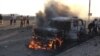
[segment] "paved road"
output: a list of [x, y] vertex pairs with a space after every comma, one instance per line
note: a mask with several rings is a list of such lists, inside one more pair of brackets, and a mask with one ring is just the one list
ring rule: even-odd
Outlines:
[[0, 41], [5, 39], [10, 38], [10, 37], [15, 35], [19, 33], [16, 31], [13, 32], [11, 32], [5, 35], [1, 36], [0, 37]]
[[50, 52], [41, 50], [31, 50], [27, 48], [25, 44], [28, 43], [26, 41], [31, 38], [32, 33], [31, 26], [30, 28], [16, 29], [18, 28], [14, 29], [2, 30], [0, 30], [0, 56], [51, 56], [54, 55]]
[[[30, 39], [32, 35], [32, 28], [30, 27], [26, 28], [28, 27], [20, 28], [19, 29], [20, 23], [19, 25], [20, 20], [19, 22], [18, 20], [16, 25], [11, 25], [13, 26], [9, 25], [9, 20], [7, 20], [3, 22], [3, 25], [0, 25], [0, 56], [52, 56], [52, 53], [47, 51], [39, 50], [31, 50], [26, 47], [26, 46], [28, 39]], [[34, 23], [34, 21], [32, 20], [30, 20], [30, 25], [33, 25]]]
[[100, 56], [100, 36], [98, 36], [96, 37], [91, 39], [79, 45], [77, 45], [77, 46], [65, 51], [65, 52], [62, 53], [56, 56]]

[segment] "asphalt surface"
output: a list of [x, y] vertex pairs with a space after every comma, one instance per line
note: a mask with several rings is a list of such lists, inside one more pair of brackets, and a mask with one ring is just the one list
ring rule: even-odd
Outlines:
[[[10, 26], [10, 25], [6, 23], [2, 26], [4, 27], [0, 26], [1, 27], [0, 30], [0, 56], [54, 56], [60, 53], [62, 53], [71, 48], [76, 46], [77, 45], [79, 44], [76, 42], [70, 42], [69, 40], [65, 40], [65, 44], [64, 42], [63, 47], [61, 47], [61, 48], [54, 51], [50, 51], [40, 50], [34, 50], [27, 48], [26, 43], [27, 45], [27, 41], [31, 38], [32, 34], [32, 28], [30, 27], [19, 28], [19, 24], [16, 25], [18, 26], [12, 25], [14, 26]], [[33, 23], [32, 21], [31, 23]]]
[[61, 53], [58, 55], [56, 56], [100, 56], [100, 36], [95, 36], [95, 37], [85, 42], [84, 42], [81, 44], [69, 49], [69, 50], [64, 51], [66, 52]]
[[70, 48], [75, 45], [77, 44], [75, 42], [74, 44], [70, 42], [70, 44], [68, 40], [66, 40], [68, 41], [64, 43], [66, 44], [62, 45], [64, 46], [58, 49], [53, 51], [39, 50], [34, 50], [27, 48], [27, 46], [26, 45], [28, 40], [31, 39], [32, 33], [32, 28], [30, 27], [25, 27], [23, 28], [15, 28], [9, 29], [11, 28], [7, 29], [9, 28], [5, 29], [7, 28], [3, 29], [1, 29], [0, 32], [0, 56], [54, 56], [68, 49], [69, 48]]
[[4, 30], [0, 30], [0, 56], [51, 56], [54, 54], [52, 52], [41, 50], [32, 50], [28, 48], [27, 48], [26, 44], [27, 44], [28, 39], [30, 39], [32, 35], [32, 31], [30, 26], [29, 28], [25, 27], [27, 28], [23, 28], [19, 29], [21, 28], [10, 29]]

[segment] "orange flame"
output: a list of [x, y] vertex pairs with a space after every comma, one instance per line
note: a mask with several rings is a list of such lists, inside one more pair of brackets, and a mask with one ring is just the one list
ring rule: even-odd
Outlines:
[[[47, 50], [56, 49], [58, 43], [60, 48], [61, 44], [62, 46], [63, 41], [59, 38], [56, 37], [55, 39], [49, 40], [47, 44], [42, 44], [37, 38], [33, 38], [29, 41], [28, 48], [36, 50], [40, 49]], [[57, 41], [58, 41], [58, 42], [57, 43]]]

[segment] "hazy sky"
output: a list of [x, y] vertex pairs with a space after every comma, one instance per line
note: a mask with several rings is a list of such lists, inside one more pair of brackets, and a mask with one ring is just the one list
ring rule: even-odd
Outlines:
[[0, 13], [7, 14], [12, 13], [16, 13], [26, 15], [33, 15], [39, 11], [40, 10], [42, 10], [45, 2], [44, 0], [0, 0]]
[[[44, 6], [47, 1], [47, 0], [0, 0], [0, 13], [3, 13], [3, 14], [9, 14], [9, 13], [17, 13], [17, 14], [22, 14], [22, 15], [35, 15], [35, 13], [37, 13], [39, 10], [43, 10], [44, 9]], [[88, 10], [88, 2], [89, 0], [59, 0], [61, 2], [66, 4], [67, 3], [67, 4], [76, 4], [79, 5], [79, 6]], [[91, 11], [93, 13], [93, 16], [100, 16], [99, 12], [100, 13], [100, 7], [99, 6], [100, 5], [100, 1], [99, 0], [91, 0], [92, 1], [92, 5], [91, 5]], [[81, 6], [80, 5], [81, 5]], [[83, 7], [82, 6], [83, 6]]]
[[[74, 7], [74, 9], [79, 8], [79, 9], [76, 10], [81, 11], [83, 14], [87, 14], [88, 13], [88, 7], [89, 7], [89, 0], [64, 0], [59, 2], [61, 2], [65, 4], [68, 4], [72, 6], [75, 6], [75, 3], [78, 6], [76, 8]], [[100, 5], [100, 0], [91, 0], [91, 13], [92, 13], [92, 16], [97, 16], [100, 17], [100, 7], [99, 6]], [[80, 7], [80, 8], [79, 7]], [[83, 10], [82, 10], [83, 9]]]

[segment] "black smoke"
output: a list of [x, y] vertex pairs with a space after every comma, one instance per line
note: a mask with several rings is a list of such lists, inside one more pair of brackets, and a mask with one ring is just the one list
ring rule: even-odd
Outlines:
[[66, 17], [70, 16], [73, 17], [77, 17], [77, 14], [71, 12], [69, 7], [58, 2], [54, 1], [50, 2], [45, 6], [45, 8], [44, 12], [39, 11], [36, 15], [37, 19], [38, 25], [42, 26], [44, 23], [45, 22], [47, 22], [51, 20], [51, 18], [58, 17]]
[[54, 1], [50, 2], [46, 5], [44, 13], [46, 17], [47, 18], [51, 18], [59, 16], [65, 17], [70, 16], [78, 16], [76, 14], [71, 12], [69, 7], [58, 2]]

